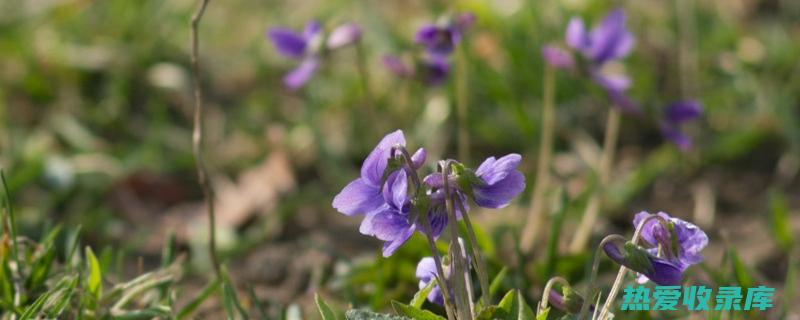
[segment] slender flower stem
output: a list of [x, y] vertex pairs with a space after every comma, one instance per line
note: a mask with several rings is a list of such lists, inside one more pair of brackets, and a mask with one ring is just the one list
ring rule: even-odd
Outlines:
[[619, 132], [621, 113], [618, 108], [613, 106], [609, 108], [603, 145], [603, 150], [598, 168], [598, 175], [599, 181], [598, 186], [599, 190], [595, 191], [588, 201], [584, 215], [568, 249], [572, 253], [579, 253], [585, 248], [597, 220], [603, 194], [610, 178], [614, 153], [616, 148]]
[[587, 312], [588, 312], [591, 299], [596, 294], [597, 288], [596, 280], [599, 268], [600, 260], [604, 245], [612, 241], [621, 241], [625, 242], [627, 239], [620, 235], [613, 234], [605, 237], [600, 243], [596, 249], [594, 254], [593, 263], [589, 280], [589, 290], [586, 295], [587, 299], [581, 308], [581, 310], [578, 319], [583, 319]]
[[192, 17], [191, 22], [191, 41], [192, 45], [191, 58], [191, 64], [194, 83], [194, 96], [195, 100], [193, 138], [193, 151], [195, 159], [198, 181], [202, 188], [208, 213], [209, 231], [209, 255], [217, 278], [222, 279], [222, 274], [219, 261], [216, 250], [216, 225], [214, 201], [214, 192], [213, 188], [208, 180], [205, 164], [202, 153], [203, 149], [203, 127], [204, 117], [203, 98], [202, 87], [200, 83], [199, 48], [199, 35], [198, 26], [208, 4], [209, 0], [201, 0], [199, 7]]
[[[449, 177], [452, 170], [452, 160], [440, 161], [440, 166], [444, 180], [445, 204], [449, 222], [448, 225], [451, 235], [450, 254], [454, 268], [455, 266], [454, 274], [463, 274], [465, 269], [465, 259], [464, 254], [458, 240], [459, 239], [458, 222], [456, 215], [452, 197], [451, 198], [452, 191], [449, 181]], [[455, 281], [455, 301], [458, 318], [463, 320], [472, 319], [472, 311], [469, 307], [469, 302], [472, 298], [465, 295], [466, 289], [465, 280], [460, 277], [454, 277]]]
[[[455, 320], [452, 304], [454, 302], [450, 298], [451, 289], [450, 291], [449, 283], [446, 280], [444, 269], [441, 261], [441, 257], [437, 248], [435, 240], [433, 236], [432, 228], [426, 212], [419, 212], [418, 215], [422, 220], [422, 224], [437, 270], [437, 282], [440, 287], [445, 305], [445, 309], [450, 320]], [[405, 168], [409, 174], [414, 185], [414, 197], [418, 196], [422, 184], [416, 171], [413, 167], [413, 163], [411, 155], [403, 145], [397, 144], [391, 148], [391, 157], [395, 158], [395, 152], [400, 152], [403, 159]]]
[[419, 216], [421, 217], [423, 227], [437, 270], [437, 281], [443, 296], [443, 299], [445, 304], [445, 308], [449, 320], [455, 320], [452, 303], [454, 302], [450, 297], [451, 289], [450, 291], [449, 283], [446, 281], [445, 274], [442, 264], [440, 255], [436, 246], [435, 240], [432, 234], [432, 228], [426, 212], [422, 212]]
[[[624, 279], [627, 269], [625, 266], [621, 266], [618, 272], [617, 276], [610, 292], [606, 299], [606, 300], [600, 313], [599, 319], [605, 319], [609, 313], [609, 309], [619, 291]], [[637, 227], [631, 240], [632, 244], [637, 244], [644, 226], [652, 219], [658, 219], [661, 224], [666, 228], [668, 228], [668, 221], [662, 217], [657, 215], [651, 215], [641, 221]]]
[[469, 162], [469, 151], [470, 141], [469, 132], [467, 128], [467, 65], [465, 53], [462, 46], [458, 46], [456, 54], [456, 66], [457, 70], [456, 75], [456, 89], [456, 106], [458, 133], [458, 139], [457, 146], [459, 158], [462, 162], [467, 163]]
[[468, 214], [464, 207], [463, 202], [453, 200], [458, 204], [462, 214], [462, 217], [465, 222], [468, 236], [468, 240], [470, 243], [471, 252], [475, 261], [474, 263], [479, 280], [479, 283], [481, 287], [481, 298], [483, 303], [483, 307], [487, 307], [490, 305], [488, 272], [486, 265], [486, 261], [482, 253], [478, 247], [477, 237], [476, 236]]
[[542, 223], [546, 202], [544, 199], [550, 184], [550, 176], [549, 169], [552, 157], [555, 122], [554, 102], [555, 90], [555, 69], [548, 64], [545, 67], [542, 119], [542, 132], [541, 132], [535, 184], [531, 199], [532, 201], [523, 232], [521, 240], [521, 248], [524, 253], [528, 254], [533, 250], [539, 231], [539, 227]]
[[561, 277], [553, 277], [547, 282], [542, 294], [542, 298], [537, 310], [537, 315], [541, 313], [544, 309], [548, 308], [549, 299], [549, 295], [553, 288], [556, 283], [560, 283], [564, 287], [569, 286], [569, 282], [565, 279]]

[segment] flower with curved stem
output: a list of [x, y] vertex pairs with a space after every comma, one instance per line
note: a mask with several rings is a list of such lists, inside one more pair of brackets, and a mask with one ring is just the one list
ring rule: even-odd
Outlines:
[[[498, 209], [507, 206], [514, 197], [524, 190], [525, 186], [524, 175], [517, 169], [522, 157], [518, 154], [509, 154], [498, 159], [494, 157], [487, 158], [474, 172], [460, 164], [455, 164], [453, 173], [450, 178], [458, 193], [470, 196], [477, 205], [486, 208]], [[424, 183], [433, 188], [443, 188], [443, 175], [437, 172], [425, 177]]]
[[603, 245], [603, 249], [608, 257], [621, 265], [639, 273], [648, 279], [659, 285], [679, 285], [682, 281], [682, 276], [683, 270], [676, 264], [671, 261], [657, 257], [646, 250], [627, 241], [623, 246], [623, 250], [619, 248], [618, 243], [612, 242], [608, 242]]
[[689, 150], [692, 146], [691, 138], [681, 131], [681, 126], [685, 123], [693, 120], [699, 117], [702, 112], [702, 106], [698, 101], [690, 100], [674, 102], [667, 106], [664, 111], [663, 118], [661, 122], [661, 129], [663, 136], [676, 145], [680, 149], [684, 151]]
[[618, 241], [605, 243], [602, 248], [611, 259], [628, 268], [639, 273], [638, 282], [643, 283], [649, 280], [661, 285], [675, 285], [681, 283], [683, 274], [688, 267], [704, 260], [700, 253], [708, 242], [708, 237], [699, 227], [680, 219], [672, 217], [663, 212], [653, 215], [646, 212], [640, 212], [635, 217], [632, 223], [639, 228], [638, 235], [650, 248], [646, 249], [629, 242], [620, 249], [618, 245]]
[[[645, 242], [652, 247], [647, 251], [652, 254], [657, 254], [660, 252], [664, 258], [677, 266], [683, 273], [689, 266], [703, 262], [703, 257], [701, 251], [708, 245], [708, 237], [704, 231], [697, 226], [681, 219], [669, 216], [667, 213], [659, 212], [656, 214], [668, 222], [668, 228], [652, 218], [644, 224], [640, 236]], [[634, 218], [633, 223], [638, 226], [643, 221], [652, 215], [647, 212], [640, 212]], [[639, 282], [646, 282], [647, 278], [639, 277]]]

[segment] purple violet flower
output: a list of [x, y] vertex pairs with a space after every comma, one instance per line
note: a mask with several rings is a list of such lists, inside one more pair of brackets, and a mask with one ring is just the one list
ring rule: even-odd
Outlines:
[[[701, 262], [703, 258], [700, 252], [708, 243], [708, 237], [700, 228], [695, 225], [680, 219], [672, 217], [662, 211], [657, 214], [669, 222], [669, 228], [665, 229], [659, 220], [651, 219], [643, 226], [640, 234], [641, 238], [651, 248], [645, 249], [627, 242], [623, 250], [619, 249], [617, 245], [610, 243], [606, 244], [603, 249], [611, 259], [639, 273], [638, 282], [643, 283], [652, 281], [659, 285], [677, 285], [681, 283], [683, 274], [688, 267]], [[646, 212], [639, 212], [633, 220], [634, 227], [638, 227], [650, 214]]]
[[692, 146], [692, 142], [690, 138], [681, 131], [681, 126], [685, 123], [698, 118], [702, 112], [702, 105], [697, 101], [690, 100], [686, 101], [680, 101], [667, 106], [664, 113], [664, 117], [661, 123], [661, 130], [663, 135], [680, 149], [687, 152]]
[[298, 67], [288, 73], [283, 79], [285, 85], [290, 89], [295, 90], [303, 86], [314, 74], [319, 64], [317, 56], [318, 47], [322, 36], [322, 29], [320, 24], [316, 21], [312, 21], [307, 24], [302, 34], [298, 33], [293, 30], [282, 27], [274, 27], [269, 29], [267, 33], [277, 52], [287, 57], [301, 61]]
[[[697, 226], [693, 224], [683, 220], [669, 216], [667, 213], [661, 212], [656, 214], [662, 217], [670, 223], [670, 230], [665, 229], [663, 225], [656, 219], [649, 220], [643, 228], [640, 235], [645, 242], [654, 247], [649, 251], [652, 253], [658, 253], [658, 245], [662, 247], [661, 251], [666, 258], [672, 261], [680, 267], [682, 271], [692, 265], [702, 262], [703, 258], [701, 251], [708, 245], [708, 237], [704, 231]], [[637, 227], [645, 219], [652, 214], [645, 212], [640, 212], [635, 217], [633, 221], [634, 226]]]
[[[519, 154], [510, 154], [498, 159], [494, 157], [487, 158], [474, 173], [465, 169], [460, 173], [454, 172], [450, 178], [451, 185], [461, 197], [465, 194], [470, 194], [477, 205], [486, 208], [498, 209], [507, 206], [513, 198], [525, 189], [524, 175], [516, 169], [522, 159]], [[443, 174], [436, 172], [425, 177], [423, 182], [433, 188], [439, 189], [444, 187]]]
[[[398, 169], [386, 173], [392, 149], [395, 145], [405, 146], [405, 139], [402, 131], [398, 130], [385, 136], [365, 160], [361, 168], [361, 177], [351, 182], [334, 198], [332, 206], [340, 212], [349, 216], [365, 214], [366, 216], [359, 229], [362, 234], [373, 236], [386, 242], [383, 249], [384, 256], [389, 256], [412, 235], [416, 228], [413, 222], [409, 221], [410, 203], [408, 196], [408, 182], [405, 170]], [[418, 149], [411, 157], [413, 168], [421, 167], [427, 155], [424, 149]], [[384, 185], [383, 180], [385, 173], [387, 177]]]
[[[419, 287], [420, 289], [424, 288], [432, 281], [436, 279], [437, 270], [434, 259], [431, 257], [424, 257], [419, 262], [416, 269], [416, 276], [419, 280]], [[440, 305], [444, 305], [444, 301], [440, 285], [435, 285], [427, 296], [428, 301]], [[450, 267], [445, 269], [446, 277], [449, 277], [450, 271]]]
[[497, 209], [502, 208], [508, 205], [512, 199], [525, 189], [525, 179], [523, 174], [516, 169], [521, 161], [521, 156], [518, 154], [510, 154], [498, 159], [491, 157], [485, 160], [474, 173], [484, 182], [472, 186], [474, 200], [478, 206]]
[[[349, 216], [372, 213], [382, 207], [385, 203], [381, 190], [382, 181], [391, 153], [391, 149], [396, 145], [405, 146], [405, 139], [402, 131], [398, 130], [385, 136], [367, 157], [363, 163], [361, 169], [361, 176], [347, 185], [343, 189], [334, 199], [332, 205], [340, 212]], [[424, 149], [419, 149], [412, 158], [416, 157], [415, 162], [424, 162], [425, 154]]]
[[405, 170], [398, 170], [390, 175], [383, 190], [382, 195], [385, 204], [375, 211], [367, 214], [360, 227], [359, 231], [363, 234], [373, 236], [385, 242], [383, 248], [383, 256], [386, 257], [390, 256], [403, 244], [411, 237], [416, 229], [416, 225], [411, 222], [409, 215], [411, 206], [409, 197], [407, 193], [408, 189], [408, 180]]

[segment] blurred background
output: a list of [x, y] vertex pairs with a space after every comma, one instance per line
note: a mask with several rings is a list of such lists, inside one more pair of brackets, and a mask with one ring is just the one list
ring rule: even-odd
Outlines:
[[[555, 273], [580, 284], [594, 249], [571, 255], [565, 250], [580, 214], [602, 137], [608, 103], [570, 74], [557, 74], [556, 140], [553, 175], [571, 200], [561, 228], [544, 227], [533, 253], [521, 253], [517, 245], [533, 185], [540, 130], [543, 64], [540, 51], [544, 44], [561, 41], [571, 15], [597, 22], [612, 6], [604, 1], [575, 0], [563, 1], [482, 0], [442, 1], [229, 1], [211, 1], [201, 26], [200, 59], [206, 106], [206, 160], [216, 192], [220, 252], [248, 305], [260, 305], [271, 315], [298, 307], [312, 319], [314, 291], [341, 308], [351, 306], [387, 310], [390, 300], [409, 300], [418, 287], [413, 271], [428, 249], [419, 234], [391, 258], [380, 258], [378, 241], [358, 233], [360, 219], [339, 214], [331, 206], [332, 197], [359, 172], [361, 161], [385, 133], [402, 128], [412, 149], [426, 147], [429, 160], [457, 157], [453, 77], [437, 88], [396, 77], [381, 64], [382, 55], [412, 50], [415, 29], [448, 13], [471, 11], [478, 21], [463, 37], [465, 67], [462, 76], [468, 89], [466, 127], [470, 138], [469, 159], [459, 159], [475, 167], [486, 157], [520, 152], [529, 189], [508, 208], [494, 212], [473, 211], [493, 274], [509, 266], [502, 288], [523, 288], [529, 301], [538, 301], [542, 286]], [[190, 258], [182, 289], [189, 293], [204, 286], [211, 270], [206, 253], [205, 210], [196, 177], [191, 143], [193, 97], [189, 58], [189, 19], [198, 2], [183, 0], [7, 0], [0, 3], [0, 164], [5, 172], [23, 233], [37, 239], [49, 226], [82, 227], [83, 240], [97, 249], [103, 264], [125, 278], [157, 265], [164, 242], [171, 233]], [[623, 68], [634, 79], [629, 95], [645, 107], [644, 114], [624, 117], [611, 182], [592, 244], [608, 233], [632, 234], [630, 219], [639, 211], [662, 211], [691, 220], [707, 230], [711, 239], [704, 265], [690, 271], [697, 281], [757, 283], [779, 288], [778, 299], [795, 297], [782, 288], [799, 289], [789, 267], [800, 224], [800, 8], [797, 0], [618, 1], [638, 42]], [[369, 104], [361, 88], [355, 46], [331, 52], [314, 78], [302, 90], [288, 91], [280, 79], [297, 64], [277, 54], [264, 35], [268, 27], [285, 26], [298, 30], [315, 18], [328, 30], [344, 22], [356, 22], [364, 29], [362, 44], [373, 102]], [[697, 98], [705, 108], [702, 118], [685, 129], [696, 145], [685, 153], [662, 138], [656, 118], [669, 102]], [[219, 313], [219, 302], [210, 299], [201, 309], [200, 317]], [[797, 305], [780, 304], [774, 312], [798, 315]], [[602, 281], [608, 285], [616, 271], [604, 263]]]

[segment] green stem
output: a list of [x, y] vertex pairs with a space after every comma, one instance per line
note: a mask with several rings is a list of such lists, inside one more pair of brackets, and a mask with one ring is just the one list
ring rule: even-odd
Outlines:
[[458, 46], [456, 54], [456, 89], [456, 106], [458, 139], [457, 148], [460, 161], [464, 163], [469, 163], [469, 152], [470, 140], [469, 133], [467, 129], [467, 75], [468, 77], [466, 58], [464, 51], [463, 46]]
[[[449, 177], [452, 171], [452, 160], [440, 161], [440, 167], [443, 175], [445, 198], [445, 204], [449, 222], [448, 225], [451, 235], [450, 250], [450, 254], [454, 268], [455, 266], [454, 274], [459, 275], [464, 274], [465, 266], [465, 260], [464, 253], [458, 239], [459, 239], [458, 222], [454, 208], [451, 189], [449, 181]], [[465, 295], [466, 291], [465, 278], [458, 276], [453, 277], [455, 284], [455, 295], [456, 311], [460, 320], [472, 319], [472, 310], [469, 309], [470, 302], [467, 301], [473, 299]]]
[[546, 65], [545, 69], [543, 103], [542, 118], [542, 132], [541, 132], [535, 184], [531, 199], [532, 199], [526, 223], [523, 232], [521, 240], [521, 247], [523, 252], [528, 254], [533, 250], [539, 231], [539, 227], [542, 223], [543, 217], [543, 213], [546, 209], [544, 199], [550, 184], [550, 176], [549, 169], [552, 157], [555, 123], [555, 113], [554, 109], [555, 91], [555, 71], [552, 66]]
[[[437, 271], [437, 282], [442, 293], [448, 319], [453, 320], [455, 319], [452, 305], [453, 301], [450, 297], [451, 292], [448, 281], [446, 279], [444, 269], [441, 261], [441, 257], [438, 251], [426, 210], [421, 210], [418, 214], [422, 221], [423, 228]], [[394, 153], [399, 151], [404, 160], [404, 164], [408, 170], [414, 185], [414, 197], [418, 197], [421, 183], [416, 171], [412, 165], [413, 162], [410, 154], [404, 146], [399, 144], [392, 147], [391, 156], [394, 157]]]
[[475, 261], [474, 263], [479, 280], [479, 283], [481, 287], [481, 298], [483, 303], [482, 306], [487, 307], [490, 305], [489, 278], [485, 259], [482, 253], [478, 247], [477, 237], [476, 236], [468, 214], [461, 201], [454, 201], [459, 204], [462, 215], [462, 217], [465, 222], [470, 249]]
[[583, 319], [588, 311], [593, 297], [596, 294], [597, 288], [596, 280], [599, 268], [600, 258], [603, 251], [604, 245], [612, 241], [621, 241], [625, 242], [627, 239], [620, 235], [613, 234], [605, 237], [600, 243], [596, 249], [594, 254], [593, 263], [589, 280], [589, 290], [586, 295], [587, 298], [582, 306], [579, 314], [578, 319]]
[[544, 309], [548, 308], [549, 295], [553, 288], [556, 283], [560, 283], [564, 287], [569, 286], [569, 282], [565, 279], [561, 277], [553, 277], [547, 282], [542, 294], [542, 298], [537, 310], [537, 315], [542, 313]]
[[[613, 302], [621, 287], [625, 275], [627, 271], [627, 267], [621, 266], [611, 290], [601, 310], [599, 319], [606, 319], [610, 306]], [[637, 244], [644, 226], [651, 220], [656, 219], [668, 230], [668, 222], [663, 217], [656, 215], [651, 215], [641, 221], [637, 227], [631, 241], [635, 245]]]

